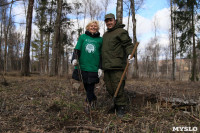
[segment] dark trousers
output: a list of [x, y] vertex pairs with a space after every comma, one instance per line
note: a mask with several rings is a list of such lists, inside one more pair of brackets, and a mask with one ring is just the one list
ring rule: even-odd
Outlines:
[[[106, 70], [108, 71], [104, 71], [104, 79], [106, 86], [106, 88], [108, 92], [111, 96], [114, 96], [114, 94], [120, 81], [121, 77], [123, 73], [123, 70]], [[123, 106], [128, 104], [128, 99], [124, 91], [125, 81], [126, 78], [124, 78], [124, 80], [122, 82], [121, 87], [120, 85], [119, 91], [115, 100], [115, 104], [119, 106]]]
[[87, 96], [86, 99], [87, 103], [89, 101], [90, 104], [91, 102], [92, 101], [97, 100], [97, 98], [95, 94], [94, 95], [94, 91], [95, 83], [90, 84], [84, 83], [84, 85], [86, 92]]

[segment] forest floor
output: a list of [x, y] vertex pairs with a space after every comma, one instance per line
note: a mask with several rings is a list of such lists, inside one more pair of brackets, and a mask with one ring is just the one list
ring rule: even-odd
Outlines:
[[64, 77], [51, 77], [35, 75], [31, 75], [30, 77], [21, 77], [17, 75], [7, 75], [6, 78], [8, 85], [4, 85], [0, 76], [0, 132], [7, 132], [11, 133], [16, 132], [44, 133], [49, 132], [53, 133], [84, 132], [110, 132], [143, 133], [150, 132], [159, 133], [172, 132], [174, 127], [190, 127], [190, 129], [199, 132], [200, 130], [200, 82], [183, 82], [177, 81], [175, 82], [163, 80], [143, 79], [137, 79], [127, 80], [125, 89], [127, 93], [130, 103], [126, 114], [123, 118], [119, 118], [114, 114], [106, 114], [112, 103], [110, 98], [104, 87], [96, 88], [96, 94], [98, 98], [97, 108], [91, 111], [91, 114], [84, 113], [85, 92], [83, 91], [74, 89], [72, 84], [68, 78]]

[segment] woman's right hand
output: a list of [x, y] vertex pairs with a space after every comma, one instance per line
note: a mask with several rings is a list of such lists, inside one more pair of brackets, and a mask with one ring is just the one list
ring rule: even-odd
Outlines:
[[76, 60], [75, 58], [72, 62], [73, 67], [74, 66], [77, 66], [78, 64], [77, 58]]

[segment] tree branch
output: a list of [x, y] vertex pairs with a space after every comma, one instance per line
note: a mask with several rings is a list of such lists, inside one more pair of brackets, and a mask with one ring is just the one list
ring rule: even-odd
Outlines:
[[22, 0], [14, 0], [16, 1], [12, 1], [7, 3], [0, 4], [0, 7], [6, 6], [10, 4], [14, 4], [12, 3], [19, 1], [24, 1]]

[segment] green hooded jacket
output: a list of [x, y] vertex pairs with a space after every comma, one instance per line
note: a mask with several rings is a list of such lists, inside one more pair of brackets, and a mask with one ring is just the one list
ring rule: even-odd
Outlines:
[[124, 29], [122, 29], [126, 26], [123, 24], [119, 24], [116, 20], [116, 24], [112, 29], [108, 29], [107, 32], [105, 32], [103, 36], [102, 53], [102, 69], [105, 70], [119, 69], [123, 69], [125, 68], [128, 55], [131, 54], [132, 50], [133, 50], [134, 46], [130, 37], [129, 36], [128, 32]]

